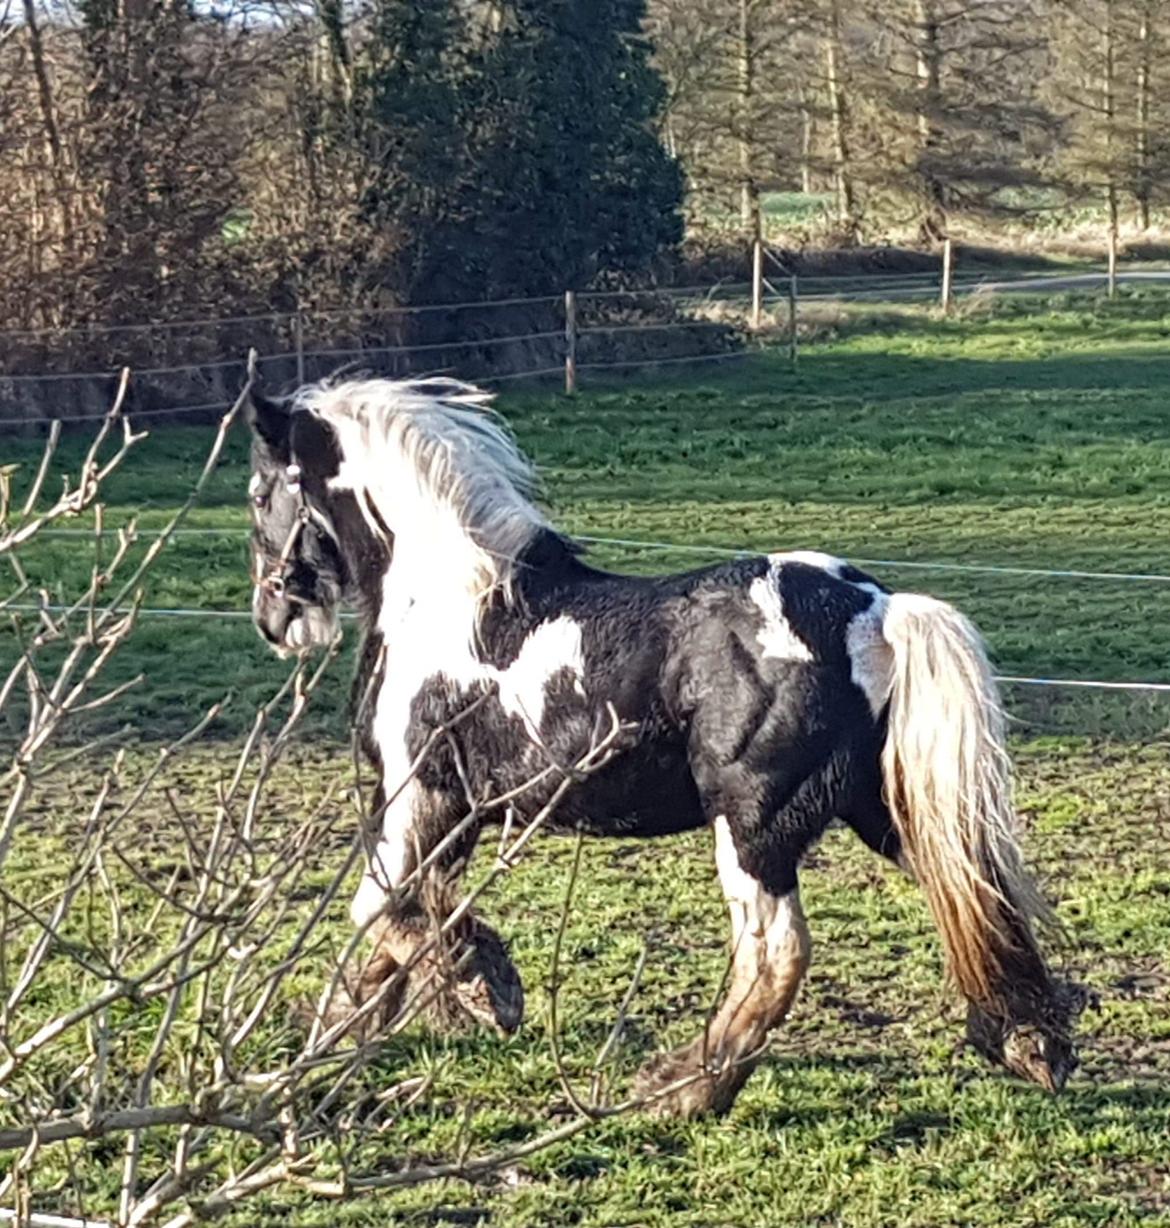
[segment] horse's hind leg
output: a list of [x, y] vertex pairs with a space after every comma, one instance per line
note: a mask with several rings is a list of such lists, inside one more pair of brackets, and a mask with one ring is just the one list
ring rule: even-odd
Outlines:
[[781, 866], [770, 866], [769, 887], [743, 867], [727, 818], [721, 815], [715, 821], [716, 863], [731, 915], [732, 959], [724, 1001], [702, 1034], [689, 1045], [652, 1059], [639, 1075], [637, 1094], [654, 1096], [653, 1105], [660, 1112], [689, 1116], [727, 1111], [754, 1067], [769, 1033], [787, 1017], [809, 964], [811, 941], [801, 906], [794, 859]]

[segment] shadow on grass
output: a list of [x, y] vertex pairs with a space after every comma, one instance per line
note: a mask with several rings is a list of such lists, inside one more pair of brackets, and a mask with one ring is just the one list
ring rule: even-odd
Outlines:
[[[1014, 359], [996, 355], [985, 358], [955, 357], [936, 358], [895, 352], [878, 354], [827, 346], [805, 353], [795, 375], [782, 370], [782, 359], [769, 353], [739, 368], [734, 381], [736, 393], [805, 395], [818, 400], [844, 396], [879, 408], [883, 400], [899, 406], [910, 400], [1002, 391], [1017, 397], [1022, 392], [1133, 391], [1151, 394], [1170, 385], [1170, 357], [1135, 355], [1123, 349], [1096, 349], [1090, 353]], [[1088, 437], [1149, 443], [1149, 436], [1134, 429], [1132, 406], [1102, 405], [1094, 400], [1092, 416], [1077, 424]], [[1170, 326], [1163, 334], [1170, 339]]]

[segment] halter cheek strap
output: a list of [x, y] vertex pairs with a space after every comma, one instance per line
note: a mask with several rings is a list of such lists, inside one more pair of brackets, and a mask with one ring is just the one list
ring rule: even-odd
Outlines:
[[296, 463], [287, 465], [286, 471], [287, 491], [296, 497], [298, 505], [296, 517], [275, 564], [260, 581], [260, 586], [273, 597], [282, 597], [286, 595], [286, 578], [290, 569], [289, 564], [304, 528], [312, 517], [312, 511], [305, 499], [301, 483], [301, 468]]

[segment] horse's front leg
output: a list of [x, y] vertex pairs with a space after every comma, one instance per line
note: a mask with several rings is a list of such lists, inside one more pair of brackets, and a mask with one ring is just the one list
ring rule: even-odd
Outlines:
[[524, 1002], [521, 980], [498, 934], [467, 909], [453, 925], [449, 920], [461, 897], [462, 872], [474, 848], [479, 825], [465, 822], [467, 809], [456, 800], [412, 780], [385, 804], [383, 786], [376, 791], [375, 812], [383, 815], [373, 834], [367, 867], [351, 906], [351, 917], [356, 927], [368, 929], [374, 948], [353, 985], [353, 996], [359, 1004], [376, 992], [380, 985], [406, 965], [410, 990], [431, 1004], [430, 1017], [448, 1025], [466, 1016], [508, 1034], [517, 1030], [522, 1019]]

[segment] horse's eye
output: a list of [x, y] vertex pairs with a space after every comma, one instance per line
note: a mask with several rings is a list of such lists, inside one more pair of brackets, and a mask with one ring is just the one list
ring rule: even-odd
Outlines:
[[259, 493], [254, 495], [252, 501], [254, 506], [259, 509], [263, 509], [267, 502], [267, 496]]

